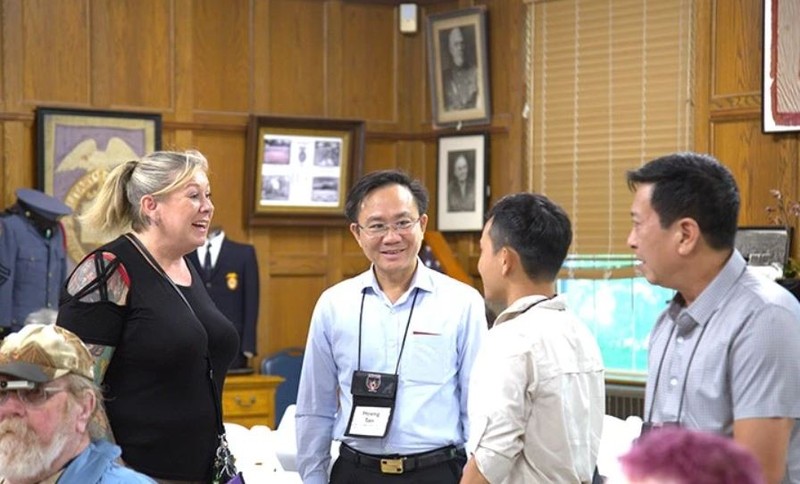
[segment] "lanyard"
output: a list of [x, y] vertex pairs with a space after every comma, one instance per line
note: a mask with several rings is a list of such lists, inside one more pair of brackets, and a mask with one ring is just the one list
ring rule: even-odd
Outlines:
[[[680, 424], [685, 396], [688, 377], [691, 366], [698, 347], [703, 337], [704, 333], [710, 322], [710, 318], [703, 326], [692, 350], [685, 370], [680, 397], [678, 411], [676, 417], [676, 423]], [[658, 387], [663, 364], [677, 326], [677, 322], [673, 322], [673, 325], [668, 336], [668, 339], [660, 359], [654, 384], [652, 402], [648, 414], [647, 422], [651, 424], [656, 400]]]
[[552, 299], [552, 297], [545, 297], [545, 298], [535, 302], [527, 307], [523, 310], [518, 313], [518, 314], [522, 314], [541, 303], [548, 301]]
[[[419, 290], [419, 288], [415, 288], [411, 308], [405, 330], [403, 339], [397, 361], [396, 368], [394, 374], [398, 374], [400, 361], [404, 348], [408, 331], [415, 306], [415, 304]], [[359, 317], [359, 330], [358, 353], [358, 370], [361, 371], [361, 362], [362, 330], [363, 310], [366, 291], [366, 287], [362, 292], [362, 296]]]

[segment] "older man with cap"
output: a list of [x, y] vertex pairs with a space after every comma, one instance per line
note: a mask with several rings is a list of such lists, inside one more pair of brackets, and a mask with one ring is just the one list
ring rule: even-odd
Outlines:
[[119, 447], [102, 439], [103, 429], [97, 423], [103, 420], [103, 409], [99, 389], [93, 382], [93, 358], [78, 337], [64, 328], [51, 325], [32, 324], [8, 336], [0, 345], [0, 484], [102, 484], [155, 483], [151, 479], [121, 465], [118, 461], [121, 451]]
[[19, 330], [30, 313], [42, 308], [57, 308], [61, 285], [67, 277], [66, 248], [63, 230], [58, 222], [59, 218], [72, 212], [71, 208], [53, 197], [33, 189], [21, 188], [16, 191], [17, 203], [8, 208], [5, 213], [0, 213], [0, 340], [6, 334]]

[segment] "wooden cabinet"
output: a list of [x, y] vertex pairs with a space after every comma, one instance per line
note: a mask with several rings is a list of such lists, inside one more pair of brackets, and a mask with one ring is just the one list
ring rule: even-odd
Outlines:
[[256, 425], [265, 425], [275, 430], [275, 391], [279, 384], [283, 382], [283, 378], [272, 375], [232, 375], [226, 377], [222, 395], [223, 421], [235, 423], [250, 427]]

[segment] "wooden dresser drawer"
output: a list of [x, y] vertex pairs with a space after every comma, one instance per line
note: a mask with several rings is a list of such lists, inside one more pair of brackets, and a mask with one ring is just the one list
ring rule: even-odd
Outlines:
[[222, 398], [223, 421], [237, 423], [249, 427], [256, 425], [265, 425], [271, 428], [275, 429], [275, 391], [278, 385], [284, 380], [280, 377], [269, 375], [238, 375], [226, 377]]
[[270, 407], [267, 399], [268, 395], [263, 390], [257, 389], [244, 389], [223, 392], [223, 413], [226, 415], [244, 415], [269, 413]]

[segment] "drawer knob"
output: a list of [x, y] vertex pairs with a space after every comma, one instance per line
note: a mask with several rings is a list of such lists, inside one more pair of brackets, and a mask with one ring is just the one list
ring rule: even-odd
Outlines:
[[242, 407], [249, 407], [253, 406], [256, 402], [256, 397], [254, 396], [250, 396], [249, 402], [244, 402], [241, 397], [235, 395], [234, 400], [236, 404]]

